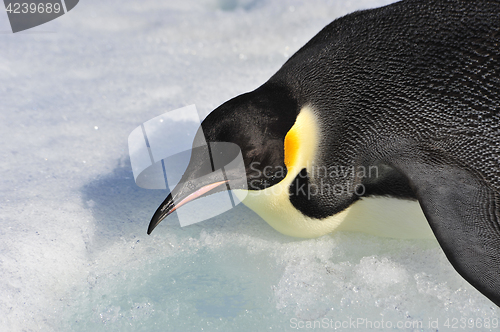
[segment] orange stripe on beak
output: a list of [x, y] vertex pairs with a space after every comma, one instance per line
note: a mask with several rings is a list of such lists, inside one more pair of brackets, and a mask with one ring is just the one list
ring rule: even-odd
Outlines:
[[169, 212], [171, 213], [183, 205], [199, 197], [213, 189], [225, 183], [227, 183], [227, 180], [224, 181], [216, 182], [212, 184], [207, 185], [199, 189], [193, 193], [189, 195], [183, 199], [177, 204], [175, 204], [174, 208]]

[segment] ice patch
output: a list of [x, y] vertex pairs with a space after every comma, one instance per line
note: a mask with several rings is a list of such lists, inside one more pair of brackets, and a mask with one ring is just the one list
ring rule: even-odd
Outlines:
[[[390, 240], [345, 232], [310, 240], [300, 240], [280, 235], [243, 205], [202, 223], [182, 228], [175, 214], [163, 222], [151, 237], [146, 235], [147, 223], [168, 192], [142, 189], [135, 185], [127, 150], [127, 137], [136, 126], [167, 111], [195, 103], [203, 117], [227, 99], [258, 87], [280, 68], [284, 61], [330, 21], [353, 10], [381, 5], [391, 1], [233, 1], [233, 10], [222, 10], [216, 1], [106, 1], [82, 0], [70, 13], [23, 34], [0, 34], [2, 45], [0, 60], [1, 121], [0, 178], [0, 292], [0, 325], [2, 331], [258, 331], [296, 331], [292, 323], [325, 319], [342, 322], [355, 319], [428, 322], [439, 317], [442, 326], [446, 317], [487, 320], [500, 316], [497, 308], [456, 273], [433, 240]], [[167, 141], [183, 133], [184, 122], [180, 120], [177, 132], [169, 133]], [[6, 15], [0, 13], [0, 30], [9, 31]], [[473, 331], [495, 331], [484, 326]], [[417, 330], [436, 331], [426, 326]]]

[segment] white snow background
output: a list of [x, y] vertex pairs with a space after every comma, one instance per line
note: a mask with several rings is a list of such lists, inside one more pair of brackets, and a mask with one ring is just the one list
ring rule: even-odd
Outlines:
[[[439, 331], [446, 331], [446, 320], [472, 319], [483, 324], [468, 331], [494, 330], [483, 323], [497, 318], [500, 310], [454, 272], [435, 240], [396, 240], [355, 233], [339, 233], [310, 240], [296, 239], [279, 234], [245, 206], [238, 207], [208, 221], [181, 228], [175, 214], [160, 224], [151, 236], [145, 235], [151, 215], [166, 196], [166, 191], [141, 189], [135, 185], [128, 156], [127, 139], [131, 131], [142, 123], [168, 111], [194, 103], [204, 116], [227, 99], [254, 89], [267, 80], [297, 50], [331, 20], [355, 10], [385, 5], [391, 1], [336, 0], [288, 1], [255, 0], [111, 1], [82, 0], [71, 12], [47, 24], [12, 35], [5, 11], [0, 9], [0, 331], [288, 331], [320, 321], [345, 322], [367, 319], [380, 331], [437, 331], [428, 325], [438, 319]], [[422, 328], [397, 328], [396, 323], [421, 322]], [[365, 325], [338, 329], [368, 331]]]

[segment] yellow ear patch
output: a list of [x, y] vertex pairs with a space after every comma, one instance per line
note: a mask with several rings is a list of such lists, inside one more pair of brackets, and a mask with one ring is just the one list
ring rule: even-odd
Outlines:
[[295, 178], [295, 177], [301, 169], [306, 168], [309, 170], [314, 160], [318, 143], [319, 130], [315, 116], [311, 108], [306, 105], [301, 111], [297, 117], [296, 121], [285, 137], [284, 144], [284, 162], [290, 177]]
[[299, 134], [296, 126], [293, 126], [290, 130], [285, 137], [284, 144], [284, 162], [288, 170], [290, 170], [292, 166], [296, 164], [299, 148]]

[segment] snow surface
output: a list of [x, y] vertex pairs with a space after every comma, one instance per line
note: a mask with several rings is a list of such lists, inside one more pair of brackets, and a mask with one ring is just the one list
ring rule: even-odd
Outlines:
[[[135, 185], [128, 156], [127, 137], [139, 124], [170, 110], [193, 104], [204, 115], [229, 98], [256, 88], [270, 77], [288, 57], [330, 21], [353, 10], [379, 6], [391, 1], [265, 0], [104, 1], [84, 0], [63, 17], [22, 33], [12, 34], [4, 11], [0, 15], [0, 139], [0, 224], [0, 331], [233, 331], [296, 330], [327, 318], [335, 324], [366, 319], [375, 325], [390, 321], [395, 326], [376, 330], [437, 331], [428, 324], [437, 320], [441, 332], [447, 319], [473, 319], [484, 324], [469, 331], [496, 330], [483, 327], [486, 320], [498, 319], [499, 309], [455, 273], [434, 240], [395, 240], [354, 233], [339, 233], [305, 241], [280, 235], [243, 205], [210, 220], [181, 229], [175, 214], [163, 222], [150, 237], [145, 234], [150, 217], [167, 193], [163, 190], [144, 190]], [[396, 328], [396, 322], [422, 322], [422, 328]], [[367, 331], [364, 325], [337, 329]]]

